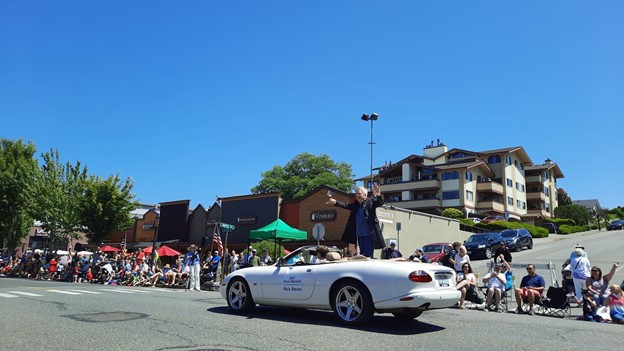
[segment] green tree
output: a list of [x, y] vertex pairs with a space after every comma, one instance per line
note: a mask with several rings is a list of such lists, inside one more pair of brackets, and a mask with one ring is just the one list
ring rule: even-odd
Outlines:
[[557, 217], [562, 218], [566, 218], [574, 220], [575, 224], [580, 225], [584, 225], [589, 223], [592, 218], [590, 211], [586, 208], [582, 206], [573, 204], [568, 205], [560, 206], [556, 208], [554, 212]]
[[557, 190], [557, 194], [558, 206], [572, 205], [572, 200], [571, 198], [563, 188], [558, 188]]
[[90, 243], [98, 243], [108, 235], [114, 232], [129, 228], [133, 222], [130, 212], [137, 204], [134, 200], [134, 196], [131, 192], [133, 184], [129, 177], [123, 182], [117, 174], [104, 179], [97, 177], [90, 177], [86, 184], [85, 191], [80, 201], [79, 213], [82, 225], [86, 228], [86, 234]]
[[302, 197], [310, 191], [322, 185], [330, 186], [343, 191], [350, 192], [354, 191], [354, 185], [352, 169], [351, 165], [342, 162], [338, 163], [334, 161], [327, 155], [315, 156], [308, 153], [303, 153], [296, 156], [283, 167], [275, 165], [271, 170], [262, 173], [262, 179], [259, 184], [252, 188], [251, 192], [255, 194], [271, 192], [280, 192], [283, 199], [290, 200]]
[[41, 155], [43, 162], [40, 170], [36, 188], [37, 206], [34, 214], [36, 219], [42, 222], [42, 227], [48, 234], [51, 245], [57, 245], [64, 244], [68, 238], [80, 238], [78, 233], [82, 228], [79, 210], [79, 204], [84, 192], [87, 178], [87, 168], [82, 166], [78, 160], [75, 165], [69, 163], [61, 164], [58, 150], [51, 150]]
[[447, 209], [443, 210], [442, 215], [444, 217], [456, 219], [464, 218], [465, 217], [464, 213], [460, 210], [455, 208], [445, 208]]
[[35, 196], [34, 186], [38, 171], [38, 165], [34, 156], [36, 149], [32, 143], [24, 144], [22, 140], [14, 141], [3, 138], [0, 141], [0, 242], [2, 248], [6, 247], [11, 250], [17, 247], [22, 240], [28, 233], [33, 224], [34, 220], [32, 216]]

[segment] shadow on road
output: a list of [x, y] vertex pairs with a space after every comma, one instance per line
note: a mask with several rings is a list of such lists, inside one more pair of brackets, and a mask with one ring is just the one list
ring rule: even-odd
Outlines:
[[[359, 326], [346, 326], [337, 321], [333, 312], [317, 310], [270, 307], [257, 307], [253, 311], [246, 315], [237, 315], [230, 313], [227, 307], [214, 307], [206, 309], [208, 312], [220, 314], [227, 314], [234, 317], [239, 317], [242, 323], [246, 320], [262, 319], [290, 323], [305, 324], [338, 327], [395, 335], [410, 335], [437, 332], [445, 329], [445, 328], [415, 320], [408, 322], [402, 322], [390, 314], [376, 314], [367, 325]], [[421, 317], [426, 316], [426, 311]]]

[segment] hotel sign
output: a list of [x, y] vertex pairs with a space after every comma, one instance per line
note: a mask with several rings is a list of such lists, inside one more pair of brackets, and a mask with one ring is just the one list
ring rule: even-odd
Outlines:
[[311, 212], [310, 216], [310, 220], [313, 222], [332, 221], [336, 220], [337, 214], [335, 210], [323, 210], [319, 211], [315, 211]]

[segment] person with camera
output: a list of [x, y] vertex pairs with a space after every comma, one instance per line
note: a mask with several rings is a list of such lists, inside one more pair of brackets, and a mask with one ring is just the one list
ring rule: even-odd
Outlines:
[[200, 286], [200, 256], [197, 250], [197, 246], [193, 244], [188, 247], [188, 251], [186, 257], [186, 261], [187, 265], [190, 269], [190, 284], [187, 289], [191, 291], [201, 291]]

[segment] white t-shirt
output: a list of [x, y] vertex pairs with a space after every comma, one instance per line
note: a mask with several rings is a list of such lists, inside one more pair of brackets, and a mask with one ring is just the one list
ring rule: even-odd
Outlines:
[[[476, 278], [474, 274], [472, 273], [468, 273], [466, 276], [466, 280], [470, 282], [476, 282]], [[460, 272], [457, 276], [458, 276], [458, 281], [459, 281], [463, 280], [464, 276], [464, 274]]]
[[494, 288], [504, 290], [506, 282], [505, 274], [501, 273], [498, 273], [498, 276], [501, 280], [497, 279], [495, 271], [487, 274], [484, 278], [484, 279], [488, 279], [486, 286], [489, 288]]
[[462, 267], [464, 263], [470, 263], [470, 258], [468, 254], [464, 254], [466, 255], [463, 257], [458, 253], [457, 253], [454, 258], [454, 262], [455, 261], [454, 267], [457, 272], [461, 272], [462, 271]]

